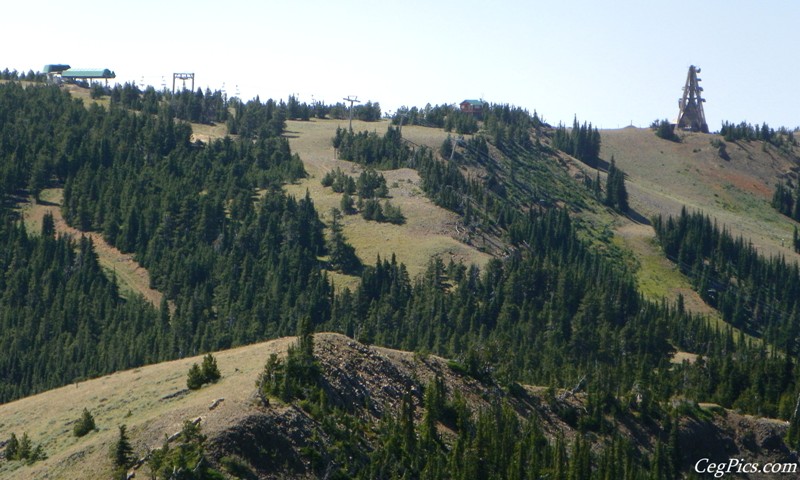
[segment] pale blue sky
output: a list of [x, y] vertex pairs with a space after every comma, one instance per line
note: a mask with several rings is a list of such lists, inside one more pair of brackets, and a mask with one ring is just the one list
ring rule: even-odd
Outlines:
[[689, 64], [701, 66], [709, 128], [717, 131], [723, 119], [791, 127], [800, 126], [797, 49], [800, 2], [792, 0], [632, 1], [417, 1], [390, 2], [345, 0], [271, 1], [142, 0], [128, 3], [91, 0], [75, 2], [45, 0], [4, 5], [0, 17], [0, 68], [41, 70], [46, 63], [67, 63], [75, 67], [101, 67], [115, 70], [120, 80], [161, 86], [162, 80], [171, 87], [173, 72], [196, 72], [198, 87], [223, 88], [232, 96], [238, 87], [241, 97], [283, 98], [296, 93], [302, 101], [321, 100], [332, 104], [349, 95], [380, 102], [384, 111], [394, 111], [399, 105], [418, 106], [480, 98], [496, 103], [507, 103], [538, 111], [549, 123], [571, 123], [573, 115], [604, 128], [647, 125], [656, 118], [674, 118]]

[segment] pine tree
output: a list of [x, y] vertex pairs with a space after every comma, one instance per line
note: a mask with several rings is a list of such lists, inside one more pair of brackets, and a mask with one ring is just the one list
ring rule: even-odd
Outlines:
[[342, 196], [340, 203], [340, 209], [344, 214], [349, 215], [355, 213], [354, 205], [354, 201], [350, 194], [345, 191]]
[[327, 243], [327, 248], [329, 256], [329, 263], [331, 269], [347, 273], [353, 273], [358, 271], [361, 267], [361, 262], [356, 255], [354, 247], [346, 242], [341, 224], [341, 213], [338, 209], [332, 208], [331, 215], [330, 234]]
[[5, 448], [4, 455], [7, 460], [19, 460], [19, 441], [15, 433], [12, 433], [10, 438], [7, 442]]
[[616, 167], [615, 160], [612, 154], [608, 171], [606, 187], [606, 193], [605, 204], [622, 212], [626, 212], [629, 210], [628, 195], [624, 182], [624, 172]]
[[31, 441], [27, 433], [23, 433], [23, 435], [19, 443], [17, 452], [16, 459], [21, 460], [27, 460], [31, 455], [33, 448]]
[[216, 360], [210, 352], [203, 359], [201, 370], [201, 375], [203, 379], [203, 383], [216, 383], [221, 377], [220, 371], [219, 371]]
[[95, 421], [93, 417], [89, 411], [84, 407], [81, 418], [77, 421], [73, 428], [73, 432], [76, 437], [81, 437], [87, 434], [96, 428]]
[[110, 453], [114, 466], [118, 469], [122, 470], [127, 468], [131, 465], [133, 456], [133, 450], [126, 432], [126, 425], [120, 425], [118, 439], [110, 448]]
[[798, 234], [798, 230], [797, 226], [794, 227], [793, 236], [793, 248], [796, 253], [800, 253], [800, 235]]
[[196, 390], [201, 388], [204, 382], [204, 377], [201, 369], [198, 364], [194, 363], [190, 369], [187, 376], [187, 387], [191, 390]]

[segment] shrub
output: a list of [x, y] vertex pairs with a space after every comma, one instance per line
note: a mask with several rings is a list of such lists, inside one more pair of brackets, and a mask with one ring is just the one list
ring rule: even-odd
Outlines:
[[81, 437], [96, 429], [96, 427], [94, 419], [90, 412], [85, 408], [84, 409], [81, 417], [73, 427], [73, 432], [76, 437]]
[[187, 387], [191, 390], [196, 390], [202, 387], [203, 384], [208, 383], [216, 383], [221, 377], [216, 361], [212, 354], [208, 353], [203, 359], [202, 366], [194, 363], [187, 374]]
[[651, 124], [650, 128], [654, 130], [656, 135], [661, 138], [667, 140], [680, 143], [680, 138], [675, 134], [674, 129], [671, 123], [668, 120], [665, 119], [661, 120], [656, 120]]
[[203, 383], [215, 383], [221, 378], [221, 374], [219, 370], [215, 359], [212, 354], [209, 353], [204, 357], [201, 369], [201, 373], [204, 381]]
[[196, 390], [202, 387], [204, 378], [201, 369], [197, 363], [193, 364], [188, 373], [187, 380], [187, 387], [191, 390]]

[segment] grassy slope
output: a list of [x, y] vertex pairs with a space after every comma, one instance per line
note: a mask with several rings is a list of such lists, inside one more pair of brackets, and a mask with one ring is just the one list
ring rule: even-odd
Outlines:
[[[458, 241], [456, 227], [461, 224], [458, 216], [433, 204], [422, 192], [418, 173], [409, 168], [382, 172], [389, 186], [391, 202], [400, 207], [407, 220], [403, 226], [364, 221], [359, 215], [346, 216], [343, 223], [345, 235], [365, 264], [374, 264], [376, 257], [387, 258], [395, 253], [398, 260], [405, 263], [412, 278], [424, 270], [429, 259], [434, 256], [440, 256], [446, 263], [451, 259], [469, 264], [483, 265], [491, 257]], [[335, 159], [331, 141], [338, 126], [346, 126], [346, 122], [335, 120], [321, 120], [315, 119], [307, 122], [289, 121], [287, 128], [292, 151], [299, 154], [310, 177], [285, 188], [289, 193], [301, 198], [308, 190], [324, 222], [329, 220], [331, 207], [339, 208], [341, 194], [334, 193], [331, 189], [322, 187], [320, 180], [325, 173], [338, 167], [347, 173], [356, 176], [361, 172], [361, 167], [351, 162]], [[448, 135], [442, 130], [413, 126], [405, 126], [402, 132], [404, 137], [416, 143], [437, 148]], [[364, 130], [375, 131], [382, 135], [386, 130], [388, 121], [368, 123], [353, 121], [354, 131]], [[355, 278], [334, 274], [332, 277], [337, 286], [355, 285]]]
[[[601, 132], [603, 142], [601, 156], [609, 160], [613, 155], [618, 166], [627, 173], [626, 185], [635, 217], [641, 220], [657, 215], [678, 215], [683, 205], [692, 210], [699, 210], [716, 219], [720, 226], [724, 225], [733, 235], [748, 238], [764, 255], [784, 255], [788, 259], [798, 259], [791, 249], [792, 233], [795, 223], [775, 211], [769, 204], [775, 184], [794, 167], [793, 161], [769, 146], [763, 151], [761, 142], [727, 143], [730, 160], [722, 160], [710, 143], [717, 135], [685, 134], [681, 144], [658, 139], [650, 129], [626, 128]], [[637, 272], [640, 288], [645, 296], [656, 299], [663, 297], [674, 300], [679, 293], [683, 294], [690, 310], [709, 315], [713, 322], [721, 321], [716, 311], [712, 310], [692, 291], [689, 282], [663, 254], [654, 239], [654, 231], [649, 225], [619, 218], [616, 227], [617, 238], [632, 251], [639, 268]]]
[[[469, 264], [484, 265], [491, 256], [457, 240], [460, 218], [451, 212], [438, 207], [425, 197], [420, 188], [420, 179], [417, 173], [409, 168], [383, 172], [389, 186], [392, 203], [400, 207], [407, 220], [402, 226], [365, 221], [358, 215], [347, 216], [344, 221], [344, 233], [364, 263], [373, 264], [377, 256], [388, 258], [394, 253], [400, 261], [405, 263], [412, 278], [423, 271], [431, 257], [440, 256], [446, 263], [451, 259]], [[335, 159], [331, 141], [337, 127], [345, 125], [343, 121], [314, 119], [307, 122], [287, 121], [287, 135], [293, 152], [299, 154], [309, 175], [307, 179], [286, 187], [288, 193], [302, 198], [308, 190], [323, 220], [328, 221], [331, 207], [339, 207], [341, 196], [321, 186], [320, 179], [328, 171], [339, 167], [356, 177], [362, 168], [354, 163]], [[160, 292], [150, 289], [147, 271], [140, 267], [129, 255], [125, 255], [105, 243], [100, 236], [92, 234], [102, 264], [107, 271], [115, 273], [123, 290], [140, 293], [157, 306], [161, 298]], [[406, 125], [402, 130], [405, 137], [418, 144], [438, 148], [447, 135], [443, 130]], [[192, 124], [193, 138], [206, 142], [225, 136], [227, 131], [225, 124], [211, 125]], [[51, 205], [29, 205], [24, 208], [27, 223], [32, 231], [39, 231], [41, 218], [45, 211], [53, 211], [57, 220], [60, 216], [57, 208]], [[89, 89], [67, 85], [70, 94], [88, 104], [92, 102], [107, 105], [109, 99], [91, 100]], [[368, 122], [353, 121], [354, 130], [386, 131], [388, 121]], [[338, 287], [354, 287], [358, 281], [357, 277], [330, 272], [331, 278]], [[63, 221], [57, 221], [58, 231], [77, 235], [81, 233], [67, 226]], [[45, 193], [51, 203], [60, 203], [60, 190], [52, 190]]]
[[[108, 478], [112, 463], [108, 457], [108, 446], [118, 438], [117, 426], [126, 423], [135, 453], [141, 454], [149, 448], [160, 447], [165, 436], [180, 431], [183, 421], [202, 416], [204, 433], [212, 433], [226, 427], [251, 410], [251, 398], [255, 390], [255, 383], [270, 353], [282, 353], [291, 342], [289, 338], [233, 349], [215, 354], [222, 376], [219, 382], [178, 398], [163, 400], [166, 396], [186, 388], [186, 375], [192, 363], [201, 363], [202, 357], [188, 358], [126, 371], [60, 388], [0, 406], [0, 429], [4, 441], [13, 431], [20, 438], [25, 431], [34, 443], [42, 445], [49, 458], [30, 466], [23, 466], [18, 462], [0, 462], [0, 479], [40, 479]], [[94, 416], [98, 429], [82, 438], [72, 436], [72, 425], [80, 416], [83, 408], [88, 408]], [[225, 399], [215, 410], [209, 411], [210, 402], [219, 398]]]
[[762, 151], [762, 142], [727, 143], [727, 150], [731, 158], [728, 162], [717, 155], [717, 150], [709, 142], [718, 135], [685, 134], [683, 142], [678, 144], [657, 138], [650, 129], [627, 129], [601, 131], [603, 142], [601, 157], [609, 160], [613, 154], [618, 165], [628, 175], [626, 183], [634, 210], [648, 218], [655, 214], [678, 214], [682, 205], [690, 209], [700, 210], [713, 217], [733, 233], [752, 240], [753, 244], [766, 255], [781, 254], [792, 258], [791, 242], [794, 223], [776, 212], [769, 204], [775, 187], [781, 176], [787, 174], [795, 164], [771, 146]]

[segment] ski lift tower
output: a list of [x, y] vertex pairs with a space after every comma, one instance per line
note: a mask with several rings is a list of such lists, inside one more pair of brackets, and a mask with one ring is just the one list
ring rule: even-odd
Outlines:
[[191, 80], [192, 90], [194, 90], [194, 86], [195, 74], [193, 73], [173, 73], [173, 84], [172, 93], [175, 94], [175, 83], [178, 79], [183, 81], [183, 89], [187, 88], [186, 87], [186, 80]]
[[701, 95], [703, 88], [698, 85], [701, 79], [696, 76], [701, 72], [701, 68], [690, 65], [682, 97], [679, 101], [679, 114], [675, 129], [680, 130], [696, 132], [709, 133], [708, 127], [704, 113], [703, 104], [706, 100]]
[[350, 102], [349, 117], [349, 131], [352, 132], [352, 124], [353, 108], [353, 104], [356, 103], [362, 103], [356, 98], [358, 97], [352, 97], [348, 96], [347, 98], [344, 98], [345, 101]]

